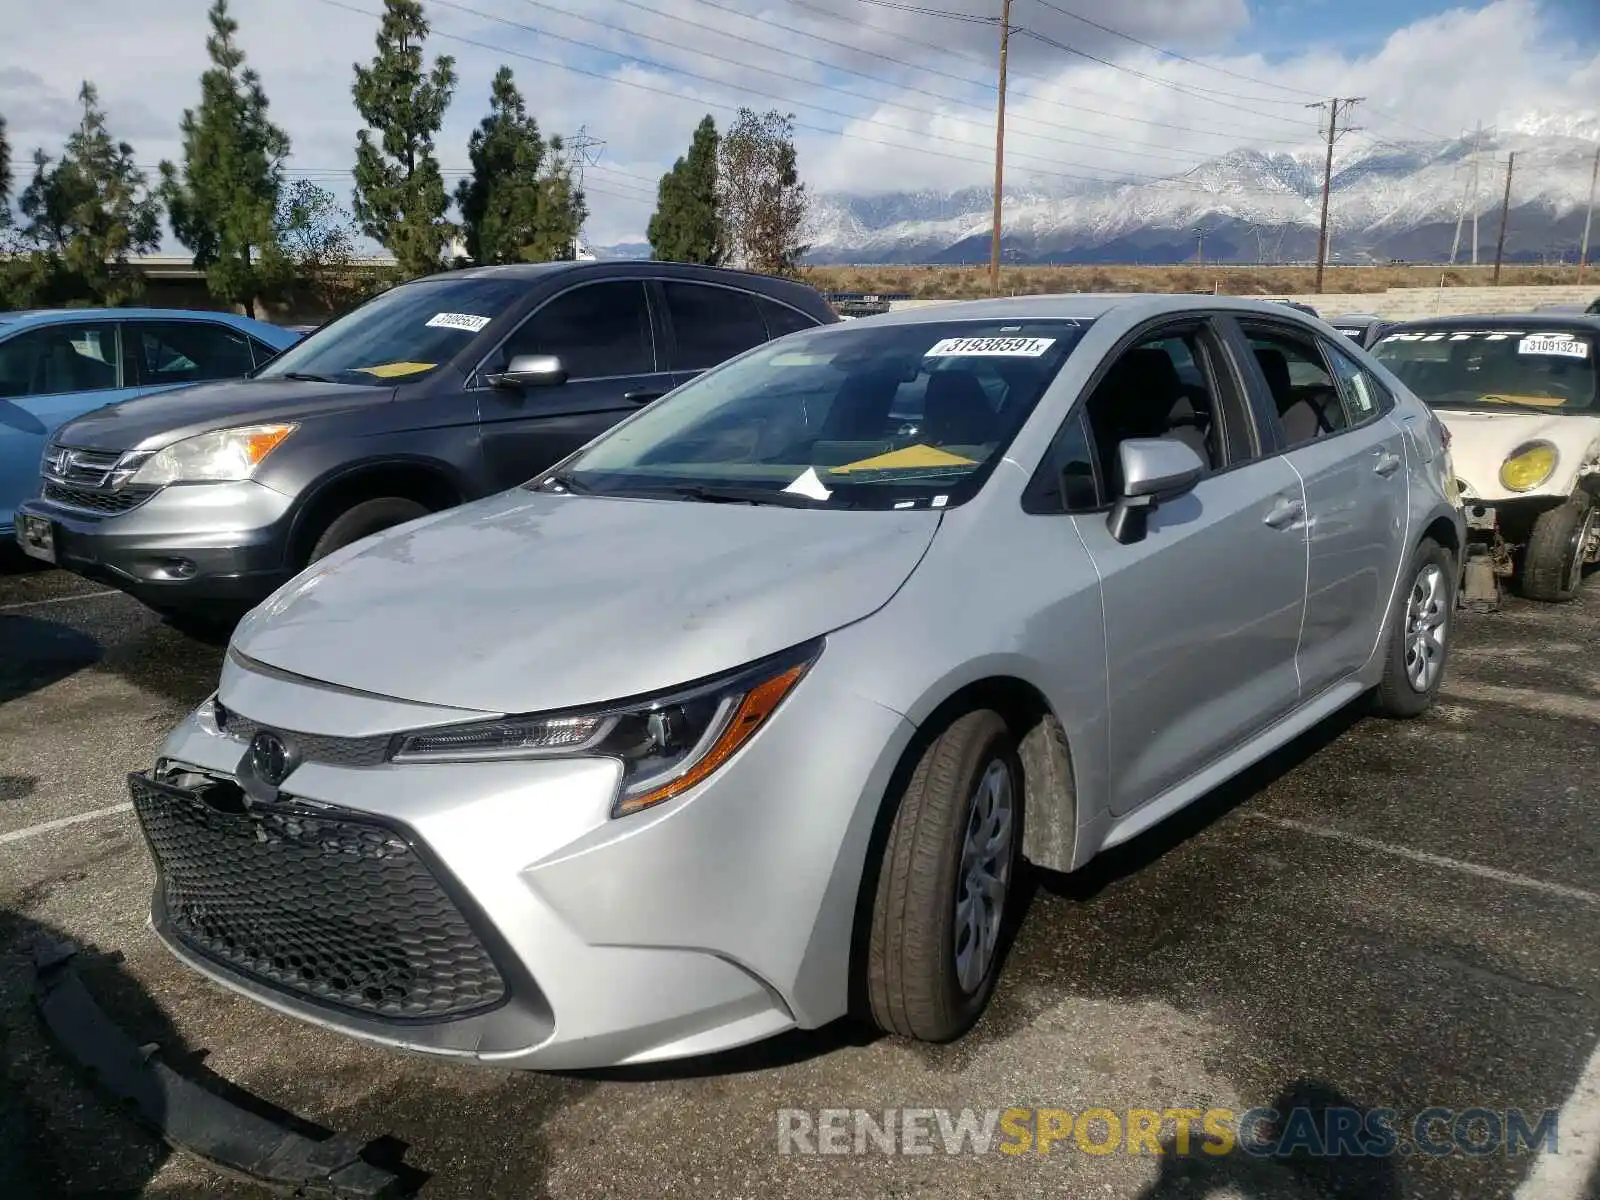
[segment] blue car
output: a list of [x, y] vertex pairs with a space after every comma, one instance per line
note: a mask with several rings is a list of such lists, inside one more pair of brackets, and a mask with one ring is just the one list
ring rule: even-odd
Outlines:
[[50, 436], [59, 425], [86, 412], [142, 395], [194, 383], [245, 376], [300, 338], [297, 332], [225, 312], [127, 308], [0, 312], [0, 540], [11, 538], [17, 505], [38, 491], [41, 455]]

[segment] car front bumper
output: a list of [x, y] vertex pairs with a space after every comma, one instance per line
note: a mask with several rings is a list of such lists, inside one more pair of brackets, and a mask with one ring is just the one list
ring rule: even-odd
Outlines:
[[19, 518], [29, 516], [49, 521], [53, 529], [56, 561], [61, 567], [127, 592], [153, 606], [180, 609], [219, 603], [257, 603], [291, 575], [286, 565], [292, 498], [257, 483], [172, 484], [126, 512], [102, 514], [40, 498], [25, 501], [18, 509]]
[[[365, 1040], [412, 1052], [521, 1068], [568, 1069], [646, 1062], [726, 1050], [795, 1027], [814, 1028], [847, 1012], [857, 900], [868, 843], [894, 765], [913, 732], [906, 719], [829, 677], [826, 652], [769, 723], [706, 783], [654, 809], [617, 820], [610, 816], [620, 771], [611, 760], [540, 760], [351, 766], [307, 759], [286, 778], [281, 792], [328, 815], [381, 820], [414, 847], [460, 907], [506, 983], [508, 999], [487, 1011], [422, 1022], [349, 1011], [237, 967], [185, 937], [166, 908], [167, 873], [160, 848], [153, 925], [171, 950], [211, 978], [278, 1010]], [[250, 670], [229, 657], [219, 697], [231, 715], [287, 734], [314, 713], [322, 736], [365, 738], [473, 715], [384, 701]], [[207, 703], [174, 731], [161, 751], [161, 761], [232, 779], [248, 745], [215, 725]], [[356, 913], [353, 921], [383, 924], [384, 913]]]

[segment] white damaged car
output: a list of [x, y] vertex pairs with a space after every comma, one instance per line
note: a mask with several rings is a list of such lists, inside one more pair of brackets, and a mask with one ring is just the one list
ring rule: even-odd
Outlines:
[[1597, 363], [1600, 317], [1546, 313], [1522, 316], [1452, 317], [1405, 323], [1388, 329], [1370, 352], [1435, 411], [1449, 432], [1456, 482], [1472, 541], [1490, 559], [1495, 577], [1512, 579], [1523, 596], [1546, 601], [1571, 600], [1583, 581], [1585, 566], [1600, 562], [1600, 367]]

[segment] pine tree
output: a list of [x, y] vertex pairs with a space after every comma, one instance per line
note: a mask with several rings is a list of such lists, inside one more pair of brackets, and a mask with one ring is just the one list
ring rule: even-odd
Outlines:
[[721, 142], [718, 183], [721, 209], [731, 260], [744, 268], [773, 274], [794, 275], [808, 246], [800, 241], [807, 211], [805, 188], [798, 178], [797, 154], [793, 141], [793, 116], [773, 110], [761, 115], [743, 108]]
[[492, 83], [490, 111], [468, 142], [473, 175], [458, 186], [456, 197], [468, 254], [476, 264], [569, 259], [585, 214], [583, 197], [575, 188], [559, 136], [546, 143], [515, 84], [510, 68], [501, 66]]
[[423, 44], [430, 29], [419, 0], [385, 0], [385, 10], [376, 39], [377, 52], [369, 67], [356, 64], [353, 94], [357, 109], [368, 127], [359, 132], [355, 171], [354, 213], [362, 232], [392, 251], [403, 273], [417, 275], [439, 270], [442, 254], [455, 229], [445, 218], [448, 197], [433, 146], [456, 83], [453, 58], [438, 55], [430, 72], [424, 73]]
[[647, 228], [654, 259], [718, 266], [728, 259], [718, 201], [718, 158], [720, 139], [712, 116], [706, 115], [695, 130], [687, 156], [680, 157], [659, 183], [657, 208]]
[[142, 294], [142, 279], [127, 266], [128, 255], [156, 250], [160, 242], [161, 208], [135, 163], [132, 146], [112, 139], [94, 86], [85, 80], [78, 95], [83, 112], [78, 126], [68, 138], [60, 162], [54, 163], [41, 149], [34, 154], [34, 177], [20, 197], [20, 209], [27, 220], [26, 237], [41, 247], [51, 280], [50, 291], [105, 304], [127, 303]]
[[255, 315], [257, 303], [287, 285], [287, 263], [276, 236], [274, 221], [282, 188], [282, 163], [291, 150], [288, 136], [267, 118], [268, 102], [256, 72], [243, 66], [245, 56], [235, 40], [239, 24], [229, 16], [227, 0], [216, 0], [209, 14], [212, 32], [205, 43], [213, 66], [202, 74], [200, 110], [185, 110], [181, 126], [184, 146], [183, 178], [170, 162], [161, 163], [162, 190], [175, 236], [193, 253], [195, 266], [205, 270], [209, 290], [217, 298]]

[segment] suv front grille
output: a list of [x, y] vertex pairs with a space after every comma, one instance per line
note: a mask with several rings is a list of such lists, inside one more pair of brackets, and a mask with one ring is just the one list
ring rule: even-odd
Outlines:
[[[362, 767], [378, 765], [386, 761], [391, 736], [345, 737], [305, 733], [270, 727], [272, 731], [291, 743], [303, 761], [343, 767]], [[259, 723], [225, 708], [218, 702], [213, 702], [217, 727], [229, 736], [240, 740], [247, 745], [264, 727]]]
[[367, 1017], [398, 1021], [425, 1021], [461, 1017], [497, 1006], [509, 996], [505, 981], [468, 921], [405, 833], [372, 817], [288, 800], [246, 804], [235, 784], [212, 780], [195, 792], [133, 774], [129, 779], [133, 802], [158, 868], [157, 926], [188, 949], [248, 980]]
[[59, 483], [47, 477], [42, 487], [42, 498], [64, 506], [108, 515], [126, 512], [140, 505], [158, 490], [153, 488], [128, 488], [118, 491], [102, 491]]

